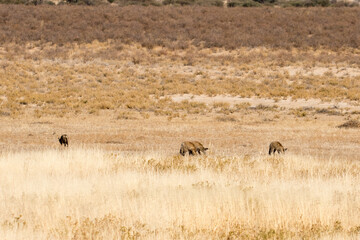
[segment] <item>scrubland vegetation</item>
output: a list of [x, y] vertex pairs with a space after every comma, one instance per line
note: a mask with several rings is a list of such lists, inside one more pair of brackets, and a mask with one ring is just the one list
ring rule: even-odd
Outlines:
[[[230, 51], [218, 49], [190, 50], [171, 50], [164, 48], [149, 49], [133, 46], [123, 46], [118, 59], [103, 59], [101, 51], [112, 45], [108, 43], [93, 43], [73, 48], [85, 48], [66, 53], [62, 58], [49, 59], [40, 55], [42, 52], [51, 51], [52, 47], [41, 50], [34, 48], [24, 50], [25, 54], [32, 52], [28, 58], [19, 58], [1, 61], [0, 109], [2, 114], [14, 117], [28, 113], [36, 117], [47, 116], [69, 116], [81, 114], [98, 114], [102, 110], [113, 110], [119, 112], [119, 118], [147, 117], [154, 114], [178, 117], [198, 113], [205, 114], [214, 112], [228, 114], [250, 109], [251, 105], [234, 105], [230, 102], [223, 105], [209, 103], [205, 104], [188, 99], [178, 102], [172, 96], [180, 94], [203, 95], [213, 96], [218, 95], [281, 99], [310, 99], [314, 98], [330, 101], [334, 100], [355, 102], [359, 100], [360, 83], [359, 58], [357, 51], [341, 50], [334, 52], [327, 50], [272, 50], [261, 48], [249, 49], [243, 48]], [[92, 56], [88, 56], [87, 48], [97, 52]], [[71, 54], [79, 54], [76, 58]]]
[[[256, 8], [178, 7], [101, 6], [97, 7], [71, 6], [30, 6], [0, 5], [0, 235], [2, 239], [353, 239], [359, 238], [359, 190], [360, 50], [360, 10], [356, 8]], [[180, 142], [198, 140], [210, 149], [207, 155], [184, 157], [179, 156]], [[270, 141], [279, 141], [289, 150], [285, 155], [267, 156]], [[62, 148], [57, 139], [62, 133], [69, 136], [69, 148]]]
[[67, 43], [89, 43], [96, 40], [102, 42], [109, 40], [116, 40], [117, 52], [107, 51], [115, 56], [120, 52], [121, 44], [139, 44], [149, 49], [158, 46], [174, 49], [184, 49], [190, 46], [206, 48], [215, 47], [230, 49], [245, 47], [308, 48], [319, 48], [342, 49], [347, 47], [358, 48], [360, 44], [358, 37], [360, 29], [359, 8], [242, 8], [186, 7], [152, 7], [130, 6], [125, 7], [107, 6], [100, 7], [60, 6], [41, 6], [1, 5], [0, 10], [0, 43], [52, 42], [60, 49], [71, 50], [62, 46]]
[[[102, 7], [96, 8], [68, 6], [48, 7], [5, 6], [0, 7], [0, 40], [2, 44], [1, 61], [0, 111], [4, 115], [16, 116], [22, 115], [27, 111], [37, 117], [49, 115], [98, 114], [102, 109], [119, 110], [119, 118], [130, 118], [139, 113], [145, 117], [154, 114], [166, 115], [172, 118], [194, 113], [205, 113], [216, 111], [210, 106], [193, 102], [174, 102], [171, 96], [175, 94], [213, 95], [226, 95], [246, 97], [307, 99], [312, 98], [327, 100], [359, 100], [359, 32], [360, 26], [359, 9], [317, 9], [225, 9], [198, 7], [190, 8], [123, 7]], [[236, 108], [227, 107], [232, 113]]]
[[0, 0], [0, 4], [9, 4], [40, 5], [77, 5], [100, 6], [134, 6], [132, 5], [140, 6], [154, 6], [158, 7], [165, 6], [187, 6], [226, 7], [232, 8], [237, 7], [310, 7], [356, 7], [360, 4], [356, 1], [345, 1], [323, 0], [231, 0], [227, 1], [219, 0]]

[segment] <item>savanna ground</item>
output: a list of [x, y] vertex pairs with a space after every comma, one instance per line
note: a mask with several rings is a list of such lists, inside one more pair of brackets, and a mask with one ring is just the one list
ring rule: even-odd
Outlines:
[[[0, 113], [0, 239], [358, 239], [360, 235], [360, 131], [356, 123], [360, 118], [360, 9], [278, 9], [272, 8], [246, 9], [143, 7], [112, 8], [0, 6]], [[183, 157], [179, 155], [180, 142], [197, 139], [210, 149], [206, 156]], [[267, 156], [268, 144], [275, 140], [282, 142], [289, 150], [285, 155]], [[63, 132], [69, 136], [69, 148], [60, 147], [57, 139]], [[351, 120], [353, 128], [337, 127]]]

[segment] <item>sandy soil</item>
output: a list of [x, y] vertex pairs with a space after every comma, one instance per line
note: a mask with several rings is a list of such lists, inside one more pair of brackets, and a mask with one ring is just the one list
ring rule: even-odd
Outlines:
[[222, 95], [214, 96], [183, 94], [185, 95], [175, 95], [171, 96], [172, 100], [176, 102], [180, 102], [186, 100], [190, 101], [201, 102], [208, 104], [216, 102], [222, 102], [229, 103], [232, 105], [244, 103], [249, 103], [253, 107], [261, 104], [267, 106], [272, 106], [277, 105], [278, 107], [289, 108], [334, 108], [347, 109], [355, 111], [360, 111], [360, 106], [358, 102], [351, 102], [339, 101], [325, 102], [319, 99], [298, 99], [294, 100], [290, 98], [277, 100], [272, 99], [258, 98], [253, 97], [251, 98], [246, 98]]

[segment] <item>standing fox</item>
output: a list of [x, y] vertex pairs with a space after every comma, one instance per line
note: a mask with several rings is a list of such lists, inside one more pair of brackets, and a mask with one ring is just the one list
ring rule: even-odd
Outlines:
[[61, 135], [60, 139], [59, 137], [58, 139], [61, 145], [65, 144], [64, 145], [64, 146], [68, 146], [68, 139], [66, 134], [62, 134], [64, 135]]
[[206, 151], [207, 149], [208, 151], [208, 148], [204, 148], [204, 147], [201, 143], [197, 141], [194, 141], [192, 142], [196, 149], [196, 152], [199, 154], [204, 153], [205, 155]]
[[286, 153], [284, 152], [288, 149], [286, 148], [284, 148], [280, 142], [276, 141], [272, 142], [271, 142], [269, 146], [269, 155], [271, 155], [271, 153], [275, 154], [276, 150], [279, 154], [282, 153]]
[[180, 153], [183, 157], [188, 151], [189, 155], [195, 155], [196, 153], [201, 154], [202, 151], [204, 154], [207, 149], [208, 151], [208, 148], [204, 148], [202, 144], [200, 142], [196, 141], [192, 142], [186, 141], [181, 144]]

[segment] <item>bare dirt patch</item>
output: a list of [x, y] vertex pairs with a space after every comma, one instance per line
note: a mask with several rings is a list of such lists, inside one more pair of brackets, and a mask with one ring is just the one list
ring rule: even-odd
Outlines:
[[290, 98], [286, 99], [280, 99], [278, 100], [262, 98], [257, 98], [253, 97], [249, 98], [245, 98], [238, 96], [233, 96], [219, 95], [215, 96], [197, 95], [185, 94], [183, 95], [172, 95], [171, 99], [176, 102], [180, 102], [185, 100], [189, 101], [200, 102], [208, 104], [219, 102], [223, 102], [228, 103], [231, 105], [246, 103], [249, 103], [251, 107], [255, 107], [259, 105], [271, 106], [275, 105], [282, 108], [333, 108], [350, 109], [355, 111], [360, 110], [360, 106], [358, 102], [333, 101], [329, 102], [325, 102], [319, 99], [296, 99], [294, 100]]

